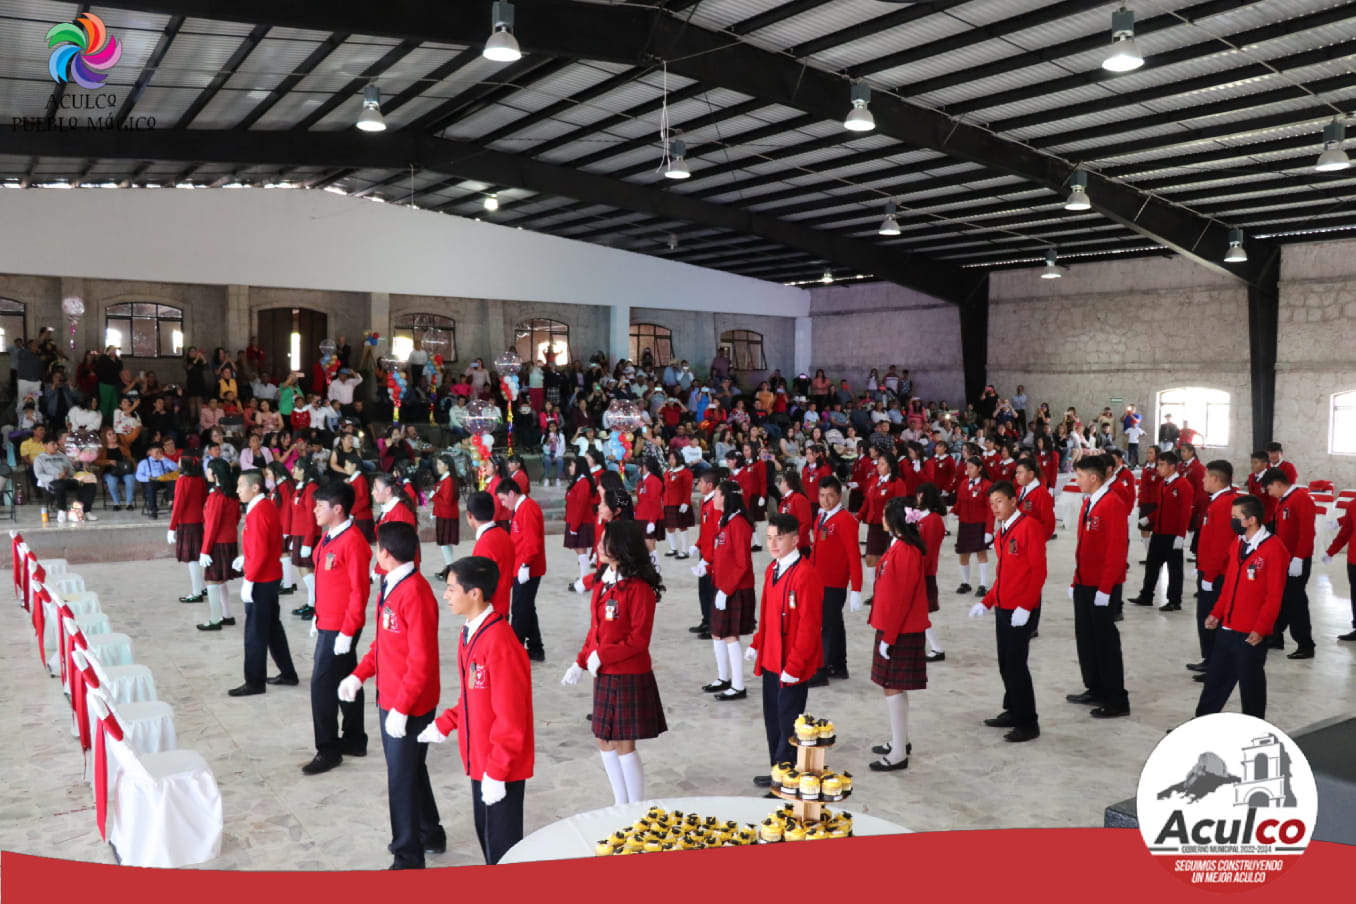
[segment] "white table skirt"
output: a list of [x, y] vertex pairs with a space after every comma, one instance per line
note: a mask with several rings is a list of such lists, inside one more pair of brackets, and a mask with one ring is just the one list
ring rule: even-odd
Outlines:
[[[120, 723], [124, 730], [124, 737], [129, 746], [141, 755], [177, 750], [177, 739], [172, 706], [161, 701], [117, 704]], [[111, 746], [108, 758], [109, 789], [114, 786], [116, 777], [122, 768], [117, 752], [119, 748]], [[86, 756], [85, 780], [93, 786], [94, 777], [94, 756]], [[97, 719], [92, 707], [87, 713], [91, 738], [97, 730]]]
[[[596, 843], [619, 829], [630, 825], [642, 817], [654, 806], [744, 823], [757, 824], [782, 805], [781, 801], [768, 798], [728, 797], [657, 798], [641, 803], [609, 807], [567, 817], [528, 835], [504, 855], [500, 863], [514, 863], [594, 857]], [[853, 814], [853, 835], [866, 836], [909, 833], [908, 829], [882, 819], [859, 813], [850, 798], [841, 804], [828, 804], [835, 813], [844, 810]]]

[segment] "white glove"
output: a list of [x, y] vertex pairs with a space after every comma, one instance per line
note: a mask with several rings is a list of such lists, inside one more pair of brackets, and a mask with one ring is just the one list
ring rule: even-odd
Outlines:
[[587, 670], [592, 676], [596, 677], [601, 664], [600, 658], [596, 650], [593, 650], [586, 661]]
[[563, 677], [561, 681], [562, 685], [567, 686], [573, 686], [578, 684], [582, 678], [584, 671], [576, 663], [572, 663]]
[[213, 559], [211, 555], [206, 553], [201, 553], [198, 561], [200, 566], [205, 569], [211, 566]]
[[362, 681], [354, 675], [348, 675], [340, 684], [338, 688], [338, 696], [341, 701], [346, 702], [355, 702], [357, 694], [362, 687]]
[[689, 509], [689, 505], [686, 503], [682, 503], [679, 507], [681, 513], [686, 513]]
[[1303, 567], [1303, 560], [1298, 557], [1292, 557], [1288, 569], [1288, 575], [1291, 577], [1297, 577], [1301, 576]]
[[848, 602], [850, 612], [856, 612], [861, 610], [863, 606], [862, 596], [860, 591], [850, 591]]
[[646, 532], [653, 532], [655, 529], [655, 522], [648, 522], [646, 528]]
[[993, 539], [993, 533], [986, 533], [984, 536], [984, 545], [988, 546], [992, 545]]
[[850, 490], [851, 489], [855, 489], [859, 487], [859, 484], [855, 482], [849, 482], [848, 486]]
[[174, 529], [169, 529], [166, 534], [167, 538], [167, 544], [172, 545], [176, 544], [177, 534]]
[[1072, 584], [1068, 589], [1068, 599], [1072, 601], [1075, 599], [1075, 592]]
[[694, 545], [689, 548], [688, 553], [691, 556], [700, 558], [700, 548], [696, 545]]
[[969, 618], [978, 618], [982, 617], [987, 613], [988, 609], [981, 601], [973, 605], [969, 611]]
[[1028, 623], [1030, 616], [1030, 610], [1019, 607], [1014, 609], [1011, 619], [1011, 625], [1014, 627], [1022, 627]]
[[524, 584], [530, 579], [530, 568], [525, 562], [518, 571], [517, 576], [517, 583]]
[[231, 564], [231, 570], [243, 572], [244, 568], [244, 559], [243, 554], [234, 558]]
[[417, 737], [417, 741], [423, 743], [442, 743], [446, 741], [448, 737], [440, 731], [435, 722], [431, 722]]
[[1213, 582], [1209, 581], [1202, 581], [1201, 585], [1203, 590], [1210, 593], [1213, 589]]
[[1180, 550], [1184, 548], [1184, 537], [1174, 537], [1172, 548], [1175, 550]]
[[1098, 591], [1094, 600], [1094, 605], [1100, 607], [1105, 607], [1109, 606], [1111, 599], [1110, 594]]
[[1332, 559], [1331, 555], [1325, 553], [1322, 558], [1323, 563], [1326, 564], [1331, 563]]
[[765, 497], [760, 497], [757, 503], [759, 507], [765, 507], [766, 503]]
[[780, 676], [780, 680], [783, 684], [790, 685], [799, 684], [799, 679], [783, 670]]
[[745, 650], [744, 657], [745, 661], [750, 662], [755, 662], [758, 656], [758, 652], [757, 648], [751, 645]]
[[309, 637], [313, 639], [319, 636], [319, 630], [317, 624], [317, 620], [313, 617], [310, 621]]
[[1331, 519], [1326, 522], [1325, 526], [1329, 530], [1340, 530], [1340, 521], [1337, 519]]
[[698, 565], [693, 570], [694, 575], [699, 578], [707, 575], [709, 572], [708, 564], [703, 560], [699, 560]]
[[388, 736], [392, 738], [403, 738], [406, 733], [407, 719], [406, 715], [395, 710], [390, 710], [385, 723], [385, 729]]
[[312, 546], [303, 546], [300, 551], [301, 558], [306, 558], [311, 556], [312, 552]]
[[885, 641], [883, 640], [879, 642], [879, 653], [882, 658], [888, 661], [889, 659], [889, 651], [890, 645]]
[[251, 603], [253, 602], [252, 596], [253, 582], [247, 580], [242, 583], [242, 585], [240, 594], [242, 602]]
[[1149, 528], [1151, 522], [1148, 517], [1141, 517], [1138, 522], [1139, 526], [1145, 529]]
[[721, 611], [725, 611], [726, 609], [728, 596], [724, 591], [717, 591], [714, 602], [715, 608]]
[[340, 633], [336, 637], [334, 643], [333, 651], [335, 656], [344, 655], [350, 652], [352, 648], [353, 640], [352, 636]]
[[487, 806], [491, 806], [503, 800], [506, 796], [506, 786], [504, 782], [484, 776], [481, 783], [481, 795], [483, 803]]
[[575, 581], [570, 587], [577, 593], [583, 593], [587, 590], [584, 584], [584, 579], [581, 578]]

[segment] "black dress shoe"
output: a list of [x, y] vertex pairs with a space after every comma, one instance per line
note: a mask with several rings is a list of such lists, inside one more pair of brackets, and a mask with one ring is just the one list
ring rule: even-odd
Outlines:
[[672, 550], [664, 554], [664, 557], [673, 558], [677, 558], [679, 554], [676, 550]]
[[546, 658], [544, 650], [539, 650], [535, 651], [528, 651], [528, 657], [530, 661], [537, 662], [544, 662]]
[[715, 695], [714, 698], [717, 702], [725, 702], [745, 699], [747, 696], [747, 692], [744, 688], [738, 690], [731, 688]]
[[223, 626], [235, 626], [237, 622], [234, 617], [225, 617], [220, 620], [219, 624]]
[[703, 631], [696, 635], [696, 639], [703, 640], [710, 640], [712, 636], [708, 631]]
[[975, 596], [982, 598], [986, 595], [987, 591], [987, 587], [984, 585], [979, 585], [975, 591]]
[[1040, 735], [1040, 730], [1038, 726], [1020, 726], [1014, 728], [1004, 735], [1004, 739], [1009, 742], [1019, 743], [1037, 739]]
[[1066, 701], [1070, 703], [1079, 704], [1086, 704], [1097, 705], [1102, 703], [1101, 699], [1089, 691], [1078, 694], [1070, 694], [1066, 695]]
[[1285, 644], [1284, 639], [1270, 638], [1265, 641], [1269, 649], [1281, 650], [1285, 649]]
[[299, 684], [299, 678], [296, 674], [288, 676], [280, 675], [270, 677], [266, 679], [267, 684], [282, 686], [295, 686]]
[[344, 756], [357, 757], [365, 757], [367, 754], [367, 744], [365, 739], [360, 745], [346, 742], [341, 742], [341, 754]]
[[759, 552], [763, 551], [763, 547], [760, 545], [754, 545], [750, 548], [752, 552]]
[[1095, 708], [1090, 711], [1090, 715], [1094, 718], [1101, 719], [1107, 719], [1128, 716], [1131, 712], [1129, 707], [1112, 707], [1103, 705]]
[[1181, 611], [1182, 607], [1180, 602], [1172, 603], [1171, 602], [1159, 607], [1159, 612]]
[[1002, 728], [1014, 728], [1017, 724], [1010, 712], [1002, 712], [999, 716], [987, 719], [985, 719], [983, 724], [989, 727]]
[[234, 697], [239, 697], [262, 694], [266, 692], [265, 686], [253, 685], [246, 683], [229, 690], [228, 695]]
[[179, 602], [184, 603], [202, 603], [206, 598], [206, 594], [204, 590], [202, 593], [189, 595], [179, 598]]
[[689, 628], [688, 633], [699, 634], [709, 631], [709, 626], [706, 622]]
[[327, 756], [317, 753], [313, 759], [301, 767], [302, 773], [306, 775], [315, 775], [330, 771], [342, 763], [342, 756], [337, 755], [331, 756]]
[[872, 761], [869, 765], [869, 770], [878, 772], [904, 770], [908, 768], [909, 760], [907, 756], [904, 759], [896, 763], [891, 763], [884, 756], [881, 760]]
[[201, 631], [220, 631], [222, 628], [222, 624], [219, 620], [218, 622], [209, 622], [196, 625], [196, 628]]
[[850, 676], [848, 669], [845, 667], [841, 669], [835, 668], [829, 668], [824, 670], [824, 674], [829, 678], [840, 680], [847, 680]]
[[[872, 752], [879, 755], [886, 756], [890, 754], [892, 750], [892, 745], [887, 742], [886, 744], [878, 745], [872, 747]], [[911, 741], [906, 744], [906, 758], [911, 754], [912, 746]]]
[[955, 593], [960, 594], [965, 594], [970, 593], [973, 589], [969, 583], [963, 583], [956, 589]]
[[427, 854], [444, 854], [446, 851], [446, 838], [444, 834], [440, 839], [436, 837], [429, 841], [423, 842], [424, 852]]
[[731, 682], [727, 680], [723, 680], [717, 679], [701, 687], [703, 691], [709, 693], [718, 693], [727, 690], [731, 687]]
[[280, 587], [278, 591], [279, 595], [290, 595], [296, 592], [297, 589], [295, 585], [288, 587]]
[[1136, 597], [1128, 601], [1136, 606], [1147, 607], [1153, 606], [1153, 599], [1151, 598]]
[[[441, 580], [446, 581], [451, 569], [450, 565], [437, 572], [437, 577]], [[445, 845], [444, 848], [445, 851]]]
[[1208, 669], [1208, 661], [1204, 660], [1198, 663], [1190, 663], [1185, 666], [1186, 669], [1193, 672], [1206, 672]]
[[1112, 619], [1113, 622], [1121, 622], [1125, 619], [1122, 611], [1118, 611], [1113, 614]]
[[1204, 683], [1207, 679], [1206, 673], [1198, 673], [1192, 676], [1194, 681]]
[[1315, 655], [1315, 648], [1311, 646], [1309, 647], [1301, 647], [1290, 653], [1285, 657], [1290, 660], [1300, 660], [1313, 659]]
[[305, 618], [309, 616], [315, 610], [309, 605], [304, 605], [293, 610], [291, 614]]
[[1340, 635], [1336, 638], [1340, 641], [1352, 642], [1356, 642], [1356, 629], [1346, 634]]
[[829, 685], [829, 679], [827, 675], [821, 671], [806, 682], [806, 687], [821, 687]]
[[770, 775], [759, 775], [754, 777], [753, 782], [757, 787], [766, 788], [771, 788], [772, 780]]
[[944, 651], [937, 651], [928, 651], [925, 657], [926, 661], [930, 663], [945, 661], [946, 656]]

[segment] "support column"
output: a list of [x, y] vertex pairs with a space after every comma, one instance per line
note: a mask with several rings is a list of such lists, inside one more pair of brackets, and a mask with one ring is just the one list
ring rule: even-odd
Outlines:
[[[227, 285], [226, 292], [225, 343], [227, 348], [237, 350], [246, 348], [250, 336], [253, 332], [254, 326], [249, 300], [250, 290], [248, 286], [238, 285]], [[197, 329], [208, 325], [204, 324], [194, 324], [190, 328], [195, 339], [188, 344], [209, 348], [217, 343], [208, 341], [206, 329]]]
[[[366, 329], [377, 333], [381, 339], [386, 340], [388, 349], [392, 335], [392, 321], [390, 315], [390, 294], [383, 292], [372, 292], [369, 297], [369, 319]], [[357, 348], [361, 337], [349, 337], [350, 345]]]
[[487, 299], [484, 303], [484, 318], [487, 348], [476, 350], [476, 354], [465, 354], [465, 358], [468, 362], [476, 357], [482, 357], [486, 368], [492, 368], [494, 360], [514, 343], [510, 332], [511, 326], [506, 323], [504, 316], [504, 305], [502, 301]]
[[630, 353], [629, 345], [631, 318], [631, 310], [629, 305], [613, 305], [610, 310], [609, 358], [613, 365], [622, 358], [629, 358]]
[[797, 317], [795, 322], [794, 359], [793, 366], [794, 374], [809, 373], [812, 365], [812, 317]]
[[1252, 435], [1254, 449], [1260, 449], [1273, 439], [1276, 381], [1277, 343], [1279, 307], [1280, 252], [1278, 248], [1262, 265], [1258, 281], [1248, 286]]
[[986, 274], [958, 307], [966, 397], [966, 401], [972, 403], [979, 399], [987, 382], [987, 362], [989, 307], [989, 281]]

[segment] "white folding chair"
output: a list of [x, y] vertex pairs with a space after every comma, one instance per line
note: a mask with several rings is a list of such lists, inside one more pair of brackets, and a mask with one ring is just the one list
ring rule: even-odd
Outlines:
[[80, 575], [68, 572], [58, 575], [53, 575], [49, 569], [47, 583], [55, 587], [63, 595], [72, 594], [85, 591], [85, 583]]
[[[123, 728], [126, 740], [138, 754], [158, 753], [176, 749], [177, 745], [173, 708], [166, 702], [158, 701], [118, 704], [105, 691], [104, 702]], [[78, 673], [79, 679], [75, 685], [76, 692], [87, 694], [94, 690], [104, 690], [89, 660], [80, 649], [73, 649], [71, 653], [73, 669]], [[88, 711], [87, 698], [82, 701], [73, 700], [77, 720], [83, 718], [85, 733], [82, 738], [82, 748], [97, 728], [97, 722]], [[86, 761], [85, 780], [92, 783], [94, 779], [92, 763]]]
[[97, 657], [87, 655], [87, 659], [98, 679], [99, 686], [115, 705], [155, 701], [159, 699], [152, 672], [149, 666], [142, 664], [107, 666], [101, 663]]
[[[95, 720], [95, 790], [97, 818], [101, 834], [114, 848], [124, 866], [172, 868], [210, 861], [219, 855], [223, 828], [222, 801], [210, 767], [197, 752], [184, 749], [140, 755], [126, 741], [123, 726], [111, 712], [101, 691], [95, 690], [88, 694], [88, 703]], [[110, 781], [108, 756], [117, 755], [120, 768], [114, 780]]]
[[34, 595], [34, 605], [43, 607], [50, 634], [44, 636], [43, 645], [48, 651], [47, 667], [50, 674], [56, 674], [61, 668], [60, 658], [63, 648], [69, 650], [69, 642], [63, 645], [59, 633], [63, 619], [69, 617], [73, 619], [78, 629], [88, 637], [104, 636], [112, 633], [107, 616], [103, 612], [95, 613], [77, 614], [63, 603], [59, 595], [44, 594], [40, 591]]
[[94, 591], [85, 590], [72, 593], [62, 593], [61, 597], [77, 614], [102, 611], [98, 593]]
[[50, 577], [60, 576], [68, 573], [69, 569], [69, 563], [67, 559], [49, 558], [44, 558], [40, 560]]
[[[81, 631], [73, 618], [64, 618], [63, 622], [66, 632], [67, 642], [82, 650], [105, 666], [124, 666], [133, 664], [133, 659], [130, 639], [126, 634], [110, 633], [86, 637]], [[69, 694], [69, 676], [67, 676], [66, 689]]]

